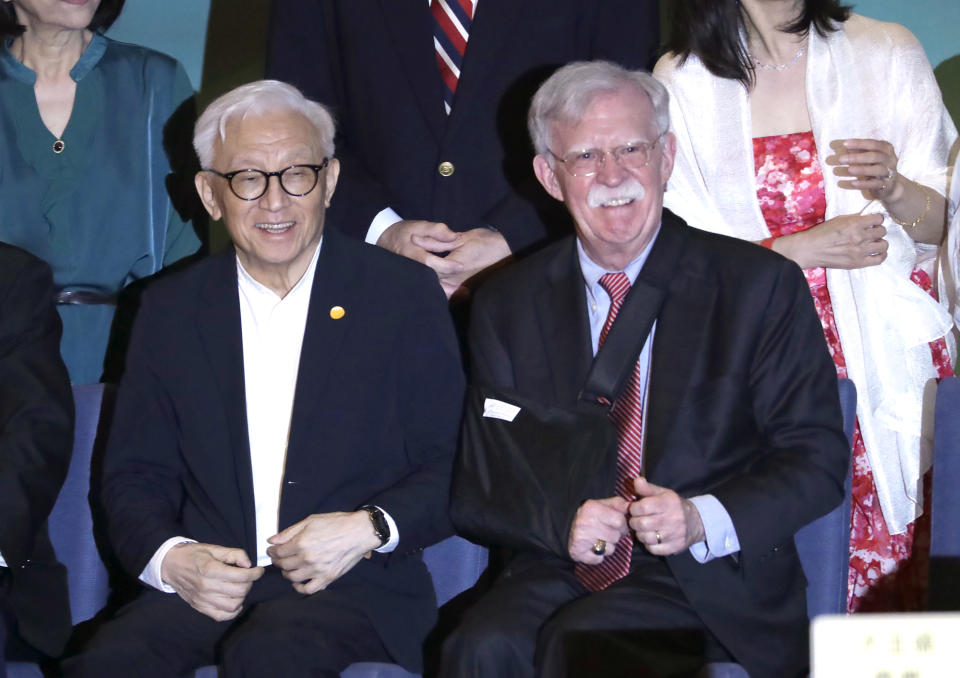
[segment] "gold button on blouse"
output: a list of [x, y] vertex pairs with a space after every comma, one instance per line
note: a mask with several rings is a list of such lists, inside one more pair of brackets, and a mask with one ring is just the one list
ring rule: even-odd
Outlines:
[[444, 161], [439, 164], [438, 170], [439, 174], [445, 177], [451, 176], [455, 172], [455, 167], [452, 163], [448, 161]]

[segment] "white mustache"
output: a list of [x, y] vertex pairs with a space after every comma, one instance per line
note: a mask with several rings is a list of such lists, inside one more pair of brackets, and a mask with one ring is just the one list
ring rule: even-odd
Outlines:
[[645, 197], [645, 188], [639, 181], [631, 177], [626, 179], [619, 185], [615, 187], [608, 187], [601, 184], [596, 184], [592, 185], [588, 192], [587, 201], [589, 207], [594, 208], [600, 207], [613, 201], [623, 200], [626, 201], [634, 200], [639, 201]]

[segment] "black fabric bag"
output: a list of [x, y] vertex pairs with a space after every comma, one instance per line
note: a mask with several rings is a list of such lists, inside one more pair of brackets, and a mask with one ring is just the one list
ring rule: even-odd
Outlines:
[[[617, 432], [609, 416], [609, 406], [625, 385], [663, 300], [643, 298], [630, 292], [592, 366], [575, 408], [546, 405], [506, 389], [471, 386], [468, 395], [461, 447], [453, 471], [451, 516], [458, 532], [478, 542], [518, 550], [538, 549], [566, 559], [570, 525], [580, 505], [588, 499], [612, 496], [616, 484]], [[650, 313], [651, 301], [656, 308]]]

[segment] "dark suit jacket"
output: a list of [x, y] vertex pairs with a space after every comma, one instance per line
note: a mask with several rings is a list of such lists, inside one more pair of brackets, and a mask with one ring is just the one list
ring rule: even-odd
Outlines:
[[[337, 155], [343, 160], [337, 198], [329, 214], [332, 222], [362, 238], [375, 214], [389, 205], [404, 218], [442, 221], [458, 232], [486, 224], [498, 228], [515, 252], [542, 239], [548, 232], [537, 211], [548, 210], [561, 225], [567, 216], [538, 186], [531, 168], [532, 151], [525, 125], [529, 101], [541, 82], [560, 66], [575, 60], [606, 58], [634, 68], [650, 67], [659, 40], [658, 2], [651, 0], [479, 0], [452, 111], [446, 116], [427, 0], [274, 0], [267, 76], [293, 83], [309, 97], [331, 106], [338, 121]], [[451, 177], [440, 176], [437, 166], [447, 160], [456, 167]]]
[[[457, 347], [445, 299], [430, 269], [377, 248], [326, 231], [317, 264], [300, 362], [279, 513], [281, 530], [311, 514], [354, 510], [365, 504], [378, 504], [397, 521], [400, 539], [397, 551], [363, 560], [328, 588], [347, 590], [367, 612], [394, 658], [408, 668], [420, 666], [420, 645], [436, 616], [431, 581], [419, 555], [422, 549], [452, 533], [446, 511], [451, 461], [457, 438], [464, 383]], [[245, 549], [252, 561], [256, 559], [254, 502], [245, 402], [241, 328], [235, 256], [231, 250], [160, 281], [146, 293], [135, 326], [107, 451], [102, 495], [111, 541], [124, 568], [136, 577], [166, 538], [181, 535], [203, 542]], [[347, 315], [335, 321], [328, 312], [334, 306], [344, 307]]]
[[71, 628], [65, 568], [57, 562], [47, 533], [47, 519], [65, 479], [69, 465], [73, 440], [73, 400], [67, 371], [60, 356], [61, 323], [53, 302], [54, 294], [51, 271], [44, 262], [17, 248], [0, 243], [0, 550], [8, 566], [9, 588], [5, 593], [17, 619], [20, 637], [48, 655], [60, 654]]
[[[792, 262], [752, 244], [692, 229], [666, 211], [661, 231], [631, 293], [647, 296], [652, 310], [662, 298], [653, 345], [644, 462], [647, 479], [687, 497], [707, 493], [715, 495], [730, 514], [741, 544], [741, 553], [698, 564], [687, 551], [666, 558], [675, 579], [710, 631], [755, 676], [792, 676], [807, 663], [805, 580], [793, 542], [793, 533], [840, 502], [850, 452], [843, 433], [835, 372], [803, 275]], [[584, 285], [572, 237], [547, 248], [488, 282], [476, 297], [470, 333], [475, 380], [483, 384], [508, 388], [550, 404], [573, 406], [592, 362]]]

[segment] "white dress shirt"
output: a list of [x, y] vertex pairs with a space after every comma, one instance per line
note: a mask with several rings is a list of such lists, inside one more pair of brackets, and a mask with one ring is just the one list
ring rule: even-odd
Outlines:
[[[278, 533], [278, 516], [289, 434], [302, 345], [317, 262], [322, 239], [305, 273], [289, 292], [282, 298], [252, 277], [237, 259], [237, 273], [240, 307], [247, 419], [255, 508], [257, 566], [271, 565], [267, 539]], [[174, 545], [194, 540], [176, 536], [163, 543], [139, 577], [142, 581], [163, 591], [174, 592], [160, 577], [163, 558]], [[391, 541], [376, 550], [382, 552], [392, 551], [398, 543], [398, 532], [392, 517], [384, 513], [391, 531]]]
[[[690, 501], [695, 505], [700, 515], [706, 540], [690, 545], [689, 552], [699, 562], [704, 563], [715, 558], [738, 552], [740, 547], [736, 531], [728, 512], [715, 496], [708, 494], [690, 497]], [[600, 335], [608, 314], [611, 302], [610, 296], [598, 282], [604, 274], [618, 272], [605, 270], [589, 258], [578, 238], [577, 243], [578, 257], [586, 288], [587, 308], [591, 333], [592, 349], [595, 356], [598, 349]], [[652, 345], [656, 327], [655, 322], [638, 358], [640, 381], [640, 391], [644, 396], [644, 420], [646, 417], [646, 395]], [[622, 272], [626, 274], [632, 286], [644, 264], [656, 239], [656, 234], [641, 254], [626, 266]]]

